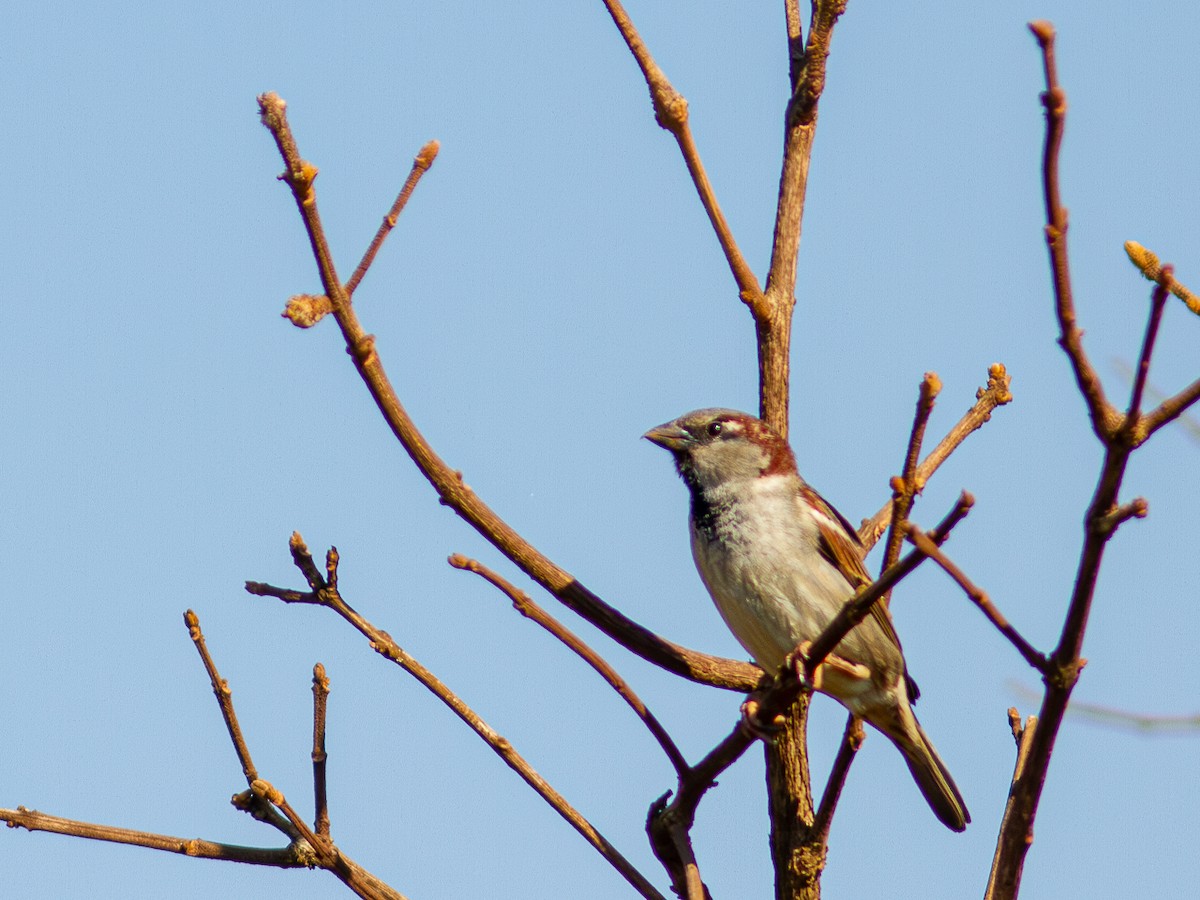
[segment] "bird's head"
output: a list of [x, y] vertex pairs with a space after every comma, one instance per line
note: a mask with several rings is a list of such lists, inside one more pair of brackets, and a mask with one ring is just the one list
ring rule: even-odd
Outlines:
[[652, 429], [644, 435], [646, 439], [672, 453], [681, 476], [691, 486], [704, 490], [735, 482], [775, 475], [796, 475], [794, 455], [785, 440], [763, 421], [745, 413], [729, 409], [712, 408], [693, 411]]

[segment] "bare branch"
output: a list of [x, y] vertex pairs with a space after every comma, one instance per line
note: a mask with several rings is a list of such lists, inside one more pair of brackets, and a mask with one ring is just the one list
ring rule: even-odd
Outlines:
[[0, 820], [12, 828], [24, 828], [32, 832], [41, 831], [88, 839], [136, 846], [203, 859], [221, 860], [282, 868], [312, 867], [313, 861], [303, 845], [294, 844], [280, 848], [263, 848], [234, 845], [198, 839], [190, 839], [62, 818], [19, 806], [16, 810], [0, 809]]
[[421, 148], [414, 160], [409, 174], [402, 188], [388, 213], [384, 218], [377, 232], [345, 287], [346, 294], [351, 297], [367, 272], [384, 241], [396, 223], [418, 182], [435, 160], [440, 148], [439, 141], [431, 140]]
[[741, 692], [752, 688], [761, 676], [760, 669], [750, 664], [700, 653], [672, 644], [629, 619], [607, 604], [525, 540], [481, 500], [464, 481], [462, 473], [450, 468], [435, 452], [408, 415], [389, 380], [375, 349], [375, 338], [364, 331], [338, 278], [317, 209], [312, 183], [317, 169], [301, 159], [286, 117], [286, 103], [277, 95], [268, 93], [259, 97], [263, 123], [272, 133], [287, 167], [282, 179], [290, 185], [313, 249], [323, 286], [354, 363], [386, 422], [420, 471], [437, 491], [439, 498], [530, 577], [566, 605], [634, 653], [667, 670], [691, 680]]
[[1058, 168], [1067, 104], [1065, 92], [1058, 83], [1054, 50], [1055, 31], [1049, 22], [1039, 21], [1029, 25], [1041, 48], [1047, 88], [1040, 97], [1046, 113], [1046, 137], [1044, 147], [1042, 171], [1046, 218], [1045, 234], [1049, 250], [1060, 335], [1059, 342], [1070, 360], [1080, 392], [1087, 404], [1094, 430], [1103, 440], [1121, 425], [1121, 416], [1107, 399], [1100, 380], [1082, 347], [1082, 331], [1078, 328], [1072, 291], [1067, 243], [1068, 217], [1060, 197]]
[[797, 268], [808, 175], [816, 129], [819, 102], [825, 86], [826, 68], [834, 25], [846, 8], [846, 0], [813, 0], [810, 27], [801, 62], [797, 67], [796, 52], [800, 34], [797, 9], [786, 6], [791, 64], [789, 68], [793, 91], [785, 112], [785, 144], [779, 186], [770, 265], [761, 303], [752, 307], [755, 319], [759, 360], [760, 416], [786, 439], [788, 427], [791, 325], [792, 313], [796, 300]]
[[1172, 281], [1172, 266], [1165, 266], [1160, 269], [1159, 280], [1152, 294], [1151, 307], [1138, 364], [1135, 368], [1130, 400], [1121, 432], [1125, 440], [1137, 440], [1141, 414], [1142, 401], [1149, 373], [1150, 363], [1165, 307], [1170, 285]]
[[244, 775], [248, 784], [254, 781], [258, 776], [257, 770], [253, 762], [232, 703], [232, 692], [227, 682], [221, 678], [214, 661], [207, 647], [198, 617], [194, 611], [189, 609], [184, 613], [184, 620], [191, 638], [204, 665]]
[[719, 205], [694, 141], [688, 120], [688, 105], [686, 99], [677, 92], [656, 62], [619, 0], [603, 0], [608, 12], [642, 72], [648, 86], [657, 123], [675, 138], [695, 187], [726, 258], [742, 299], [753, 309], [761, 302], [762, 292], [757, 279], [741, 252]]
[[941, 383], [936, 373], [926, 372], [919, 390], [919, 394], [901, 476], [892, 480], [893, 497], [891, 512], [891, 520], [886, 547], [880, 570], [885, 570], [897, 561], [904, 539], [903, 525], [907, 522], [915, 497], [923, 488], [923, 483], [917, 480], [916, 472], [925, 430], [937, 396], [941, 389]]
[[308, 581], [311, 591], [301, 592], [248, 581], [245, 589], [252, 595], [274, 597], [288, 603], [304, 603], [326, 607], [345, 620], [369, 640], [372, 649], [410, 674], [453, 712], [565, 820], [644, 897], [662, 900], [662, 896], [628, 860], [577, 810], [542, 777], [513, 747], [509, 741], [494, 730], [472, 709], [429, 670], [399, 646], [388, 633], [370, 623], [342, 598], [336, 583], [338, 556], [332, 549], [327, 558], [328, 579], [319, 572], [300, 533], [294, 532], [289, 543], [293, 560]]
[[[1067, 710], [1067, 715], [1100, 726], [1119, 729], [1140, 734], [1165, 734], [1192, 733], [1200, 731], [1200, 713], [1179, 715], [1152, 714], [1119, 708], [1102, 704], [1083, 702], [1072, 699]], [[1036, 701], [1041, 698], [1038, 692], [1016, 680], [1010, 680], [1007, 685], [1021, 696], [1030, 700]]]
[[[1145, 419], [1138, 415], [1158, 327], [1171, 279], [1169, 266], [1160, 270], [1127, 413], [1120, 415], [1104, 397], [1097, 377], [1082, 349], [1074, 318], [1065, 241], [1066, 219], [1059, 196], [1058, 157], [1065, 113], [1065, 96], [1057, 81], [1054, 60], [1054, 28], [1047, 22], [1035, 22], [1030, 25], [1041, 49], [1048, 88], [1041, 97], [1047, 112], [1047, 133], [1042, 175], [1049, 223], [1046, 230], [1051, 259], [1056, 303], [1062, 335], [1060, 341], [1075, 370], [1078, 386], [1087, 403], [1094, 430], [1106, 449], [1102, 469], [1085, 517], [1085, 536], [1076, 577], [1058, 644], [1048, 659], [1044, 675], [1046, 688], [1035, 726], [1026, 726], [1025, 734], [1031, 733], [1027, 754], [1022, 740], [1022, 754], [1001, 825], [987, 898], [1014, 900], [1020, 887], [1024, 861], [1033, 842], [1034, 823], [1055, 743], [1074, 687], [1086, 662], [1081, 654], [1105, 548], [1118, 524], [1144, 511], [1144, 503], [1119, 504], [1119, 493], [1132, 451], [1145, 440], [1147, 420], [1163, 424], [1155, 418], [1157, 411]], [[1172, 408], [1177, 416], [1186, 406]]]
[[961, 587], [968, 597], [984, 614], [993, 625], [1012, 643], [1028, 664], [1044, 675], [1047, 671], [1048, 665], [1046, 657], [1035, 649], [1008, 621], [993, 603], [985, 592], [968, 579], [964, 573], [930, 540], [924, 534], [914, 530], [908, 536], [914, 545], [933, 560]]
[[[1003, 364], [995, 363], [989, 369], [988, 384], [977, 391], [975, 404], [917, 467], [915, 481], [923, 488], [933, 474], [965, 439], [989, 420], [994, 409], [1011, 402], [1013, 398], [1009, 389], [1011, 380]], [[862, 522], [858, 531], [860, 539], [868, 552], [873, 547], [883, 533], [891, 516], [893, 502], [889, 500], [877, 513]]]
[[1175, 420], [1200, 399], [1200, 379], [1198, 379], [1177, 394], [1165, 400], [1152, 411], [1142, 418], [1142, 429], [1147, 437], [1165, 425]]
[[479, 562], [455, 553], [449, 559], [450, 566], [477, 574], [505, 594], [519, 613], [542, 627], [580, 657], [602, 677], [634, 711], [658, 742], [678, 774], [682, 774], [688, 767], [685, 759], [666, 730], [624, 679], [590, 646], [547, 612], [528, 595]]
[[827, 845], [833, 816], [852, 763], [865, 738], [861, 720], [851, 714], [847, 721], [841, 743], [822, 796], [814, 821], [812, 831], [812, 841], [823, 847]]
[[[184, 615], [185, 624], [209, 677], [211, 685], [236, 754], [248, 785], [259, 777], [236, 715], [232, 700], [232, 692], [227, 682], [220, 676], [206, 643], [197, 614], [189, 608]], [[251, 803], [244, 810], [260, 821], [270, 825], [283, 833], [292, 841], [298, 838], [297, 832], [268, 805]]]
[[[1200, 379], [1179, 393], [1163, 401], [1155, 410], [1144, 416], [1138, 415], [1131, 425], [1128, 416], [1126, 423], [1128, 433], [1136, 444], [1144, 443], [1154, 432], [1181, 415], [1193, 404], [1200, 400]], [[1162, 314], [1167, 291], [1175, 292], [1176, 283], [1173, 277], [1173, 268], [1169, 265], [1157, 268], [1157, 285], [1152, 297], [1152, 309], [1142, 353], [1138, 366], [1134, 373], [1134, 396], [1140, 412], [1141, 396], [1148, 376], [1149, 358]]]
[[330, 681], [322, 664], [318, 663], [314, 666], [312, 690], [314, 703], [313, 726], [313, 747], [312, 752], [315, 810], [314, 820], [316, 833], [323, 838], [328, 838], [330, 834], [326, 773], [327, 755], [325, 745], [327, 705]]
[[[1038, 729], [1038, 717], [1032, 715], [1027, 718], [1023, 727], [1016, 708], [1010, 708], [1008, 712], [1009, 723], [1017, 746], [1017, 754], [1010, 789], [1003, 820], [1007, 822], [1014, 813], [1018, 785], [1024, 780], [1026, 766], [1033, 748], [1033, 739]], [[1007, 880], [1004, 876], [1008, 862], [1002, 860], [1001, 847], [999, 843], [994, 857], [984, 900], [1006, 900], [1011, 897], [1015, 897], [1015, 885], [1011, 886], [1002, 883]]]

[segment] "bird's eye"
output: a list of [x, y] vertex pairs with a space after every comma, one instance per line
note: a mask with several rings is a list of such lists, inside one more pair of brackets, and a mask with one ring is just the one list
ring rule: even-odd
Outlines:
[[716, 437], [722, 433], [723, 429], [723, 424], [720, 422], [712, 422], [707, 426], [706, 430], [709, 436]]

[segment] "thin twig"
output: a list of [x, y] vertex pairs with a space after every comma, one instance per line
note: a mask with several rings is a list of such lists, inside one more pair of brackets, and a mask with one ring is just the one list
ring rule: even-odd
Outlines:
[[345, 620], [369, 640], [372, 649], [410, 674], [453, 712], [623, 876], [643, 897], [662, 900], [662, 896], [628, 860], [577, 810], [542, 777], [513, 747], [509, 741], [499, 734], [435, 675], [399, 646], [388, 633], [373, 625], [344, 601], [336, 584], [337, 553], [332, 549], [327, 557], [328, 578], [320, 573], [299, 532], [292, 534], [289, 545], [293, 559], [309, 583], [310, 591], [302, 592], [255, 582], [246, 582], [246, 590], [253, 595], [276, 598], [284, 602], [311, 604], [328, 608]]
[[969, 598], [984, 614], [988, 619], [1014, 646], [1030, 666], [1043, 674], [1047, 673], [1048, 662], [1046, 656], [1038, 651], [1016, 630], [990, 599], [987, 593], [974, 584], [935, 544], [918, 531], [912, 531], [908, 536], [909, 540], [936, 563], [959, 585]]
[[[780, 175], [770, 263], [761, 303], [752, 307], [755, 317], [759, 362], [760, 414], [782, 437], [787, 437], [790, 382], [790, 352], [792, 311], [795, 304], [798, 259], [809, 169], [816, 128], [819, 103], [825, 86], [827, 62], [835, 23], [846, 8], [846, 0], [813, 0], [811, 21], [799, 71], [793, 69], [790, 76], [793, 90], [785, 111], [785, 145]], [[799, 38], [798, 21], [793, 26], [794, 13], [788, 12], [789, 44], [793, 36]], [[794, 43], [788, 53], [795, 58]]]
[[[1012, 401], [1010, 386], [1011, 379], [1003, 365], [997, 362], [989, 368], [987, 385], [977, 390], [975, 403], [917, 468], [915, 475], [916, 482], [924, 486], [934, 473], [968, 436], [989, 421], [993, 410]], [[891, 517], [892, 503], [890, 499], [877, 513], [862, 522], [858, 530], [859, 537], [868, 552], [883, 533]]]
[[301, 158], [286, 117], [286, 104], [277, 94], [269, 93], [258, 97], [263, 123], [272, 134], [287, 168], [281, 179], [290, 186], [309, 238], [324, 289], [355, 365], [386, 422], [417, 467], [435, 489], [442, 501], [535, 581], [566, 605], [632, 652], [669, 671], [695, 681], [737, 691], [751, 690], [757, 683], [762, 671], [750, 664], [691, 651], [663, 639], [615, 610], [525, 540], [470, 489], [460, 472], [452, 469], [440, 458], [409, 417], [390, 382], [375, 348], [375, 338], [364, 331], [337, 274], [318, 212], [313, 184], [317, 169]]
[[1126, 440], [1135, 439], [1141, 415], [1143, 397], [1149, 374], [1150, 363], [1165, 308], [1171, 282], [1173, 269], [1169, 265], [1161, 268], [1158, 282], [1152, 294], [1151, 306], [1138, 363], [1135, 369], [1129, 404], [1121, 431]]
[[[1174, 289], [1173, 267], [1168, 264], [1160, 267], [1157, 273], [1157, 282], [1152, 298], [1152, 310], [1139, 364], [1134, 374], [1134, 394], [1126, 421], [1126, 436], [1137, 444], [1143, 443], [1156, 431], [1185, 412], [1189, 406], [1200, 400], [1200, 379], [1179, 393], [1163, 401], [1155, 410], [1144, 416], [1140, 414], [1140, 406], [1149, 370], [1149, 358], [1165, 306], [1167, 293]], [[1132, 406], [1136, 399], [1137, 407]]]
[[296, 868], [312, 866], [312, 858], [303, 852], [304, 846], [293, 844], [280, 848], [264, 848], [235, 845], [199, 839], [190, 839], [62, 818], [19, 806], [14, 810], [0, 808], [0, 820], [13, 828], [24, 828], [32, 832], [41, 831], [69, 836], [142, 847], [202, 859], [221, 860], [282, 868]]
[[1200, 400], [1200, 379], [1198, 379], [1175, 395], [1165, 400], [1157, 407], [1142, 418], [1142, 430], [1145, 436], [1143, 440], [1167, 424], [1173, 421]]
[[848, 718], [840, 746], [820, 801], [814, 820], [812, 830], [812, 842], [822, 847], [827, 846], [833, 816], [852, 763], [865, 738], [861, 720], [851, 714]]
[[492, 570], [477, 561], [455, 553], [448, 560], [451, 566], [477, 574], [505, 594], [519, 613], [542, 627], [581, 658], [603, 678], [633, 710], [658, 742], [678, 774], [682, 774], [689, 766], [673, 740], [650, 710], [624, 679], [590, 646], [547, 612], [529, 596]]
[[1034, 732], [1015, 776], [997, 840], [997, 848], [986, 896], [991, 900], [1013, 900], [1019, 891], [1025, 859], [1033, 841], [1035, 820], [1054, 748], [1073, 690], [1085, 663], [1081, 654], [1105, 548], [1117, 525], [1141, 509], [1137, 501], [1121, 506], [1118, 497], [1132, 451], [1146, 438], [1140, 434], [1146, 425], [1138, 413], [1157, 326], [1170, 277], [1169, 271], [1160, 272], [1128, 411], [1122, 415], [1105, 399], [1097, 378], [1081, 347], [1070, 291], [1069, 266], [1065, 241], [1066, 220], [1059, 195], [1058, 156], [1065, 116], [1065, 96], [1057, 81], [1054, 60], [1054, 28], [1047, 22], [1035, 22], [1030, 25], [1041, 49], [1048, 88], [1041, 97], [1046, 108], [1046, 143], [1042, 171], [1048, 222], [1046, 230], [1063, 348], [1070, 359], [1096, 433], [1105, 449], [1102, 469], [1085, 517], [1085, 535], [1075, 580], [1059, 640], [1048, 659], [1044, 679], [1046, 688], [1035, 726], [1024, 730]]
[[388, 213], [385, 217], [358, 265], [345, 286], [346, 295], [352, 296], [371, 265], [379, 249], [390, 232], [395, 226], [414, 189], [421, 178], [434, 162], [441, 146], [437, 140], [431, 140], [421, 148], [414, 160], [409, 174], [402, 188]]
[[323, 665], [318, 663], [314, 666], [313, 679], [313, 744], [312, 755], [315, 804], [315, 830], [320, 837], [328, 838], [330, 834], [330, 820], [328, 808], [327, 781], [327, 754], [325, 745], [327, 710], [330, 682]]
[[[941, 383], [936, 373], [926, 372], [921, 383], [901, 475], [892, 479], [893, 497], [888, 539], [880, 570], [881, 575], [897, 562], [904, 541], [906, 525], [916, 496], [924, 487], [916, 478], [917, 467], [926, 427], [937, 396], [941, 389]], [[818, 806], [810, 833], [809, 844], [821, 857], [825, 854], [833, 816], [843, 787], [864, 736], [861, 722], [851, 714], [846, 724], [841, 744]], [[878, 601], [886, 606], [890, 600], [889, 590]]]
[[757, 279], [741, 252], [718, 202], [694, 141], [688, 120], [688, 105], [686, 99], [676, 91], [653, 57], [619, 0], [604, 0], [605, 6], [641, 71], [649, 89], [656, 121], [676, 139], [685, 163], [738, 287], [741, 299], [753, 308], [761, 301], [762, 291]]
[[[1026, 767], [1033, 747], [1033, 741], [1038, 729], [1038, 717], [1032, 715], [1027, 718], [1023, 726], [1015, 707], [1008, 710], [1008, 719], [1017, 747], [1017, 751], [1008, 799], [1006, 805], [1003, 821], [1007, 821], [1013, 815], [1016, 804], [1016, 788], [1024, 779]], [[1006, 900], [1010, 897], [1015, 897], [1015, 887], [1011, 894], [1001, 888], [1001, 877], [1002, 866], [1008, 866], [1007, 861], [1002, 860], [1000, 843], [994, 856], [984, 900]]]
[[785, 0], [785, 15], [788, 44], [789, 70], [789, 83], [791, 92], [794, 93], [799, 85], [804, 72], [804, 44], [802, 23], [799, 8], [799, 0]]
[[232, 692], [227, 682], [220, 676], [206, 643], [197, 614], [189, 608], [184, 615], [185, 624], [205, 668], [236, 754], [248, 785], [259, 777], [240, 726], [232, 701]]
[[1121, 425], [1120, 414], [1107, 399], [1098, 375], [1088, 359], [1082, 345], [1082, 331], [1077, 327], [1067, 247], [1068, 215], [1061, 201], [1059, 186], [1059, 156], [1064, 129], [1067, 105], [1066, 94], [1058, 82], [1054, 49], [1055, 30], [1049, 22], [1039, 21], [1029, 25], [1041, 48], [1047, 89], [1040, 95], [1046, 118], [1046, 136], [1044, 146], [1042, 170], [1046, 218], [1045, 235], [1049, 251], [1056, 310], [1060, 328], [1059, 342], [1069, 358], [1080, 392], [1087, 404], [1095, 433], [1103, 439]]
[[892, 480], [893, 495], [890, 526], [880, 571], [885, 570], [898, 559], [904, 540], [903, 526], [907, 521], [916, 496], [925, 485], [916, 478], [918, 461], [926, 427], [937, 396], [941, 389], [941, 383], [936, 373], [926, 372], [921, 383], [901, 477]]

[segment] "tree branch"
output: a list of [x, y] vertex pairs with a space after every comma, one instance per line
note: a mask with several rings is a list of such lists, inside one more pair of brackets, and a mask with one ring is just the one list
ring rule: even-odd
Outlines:
[[423, 146], [414, 159], [410, 172], [402, 188], [388, 213], [384, 218], [376, 234], [345, 287], [346, 294], [351, 297], [372, 264], [377, 253], [384, 241], [396, 224], [398, 219], [420, 179], [431, 166], [435, 160], [440, 148], [439, 141], [431, 140]]
[[24, 828], [30, 832], [41, 831], [75, 837], [142, 847], [196, 858], [219, 860], [283, 868], [310, 867], [313, 863], [311, 855], [303, 844], [293, 844], [280, 848], [263, 848], [234, 845], [199, 839], [189, 839], [58, 817], [19, 806], [14, 810], [0, 808], [0, 820], [12, 828]]
[[611, 607], [531, 545], [479, 498], [463, 479], [462, 473], [451, 469], [433, 449], [409, 417], [388, 378], [375, 347], [375, 338], [364, 331], [337, 274], [318, 212], [313, 184], [317, 169], [301, 158], [286, 117], [286, 103], [274, 93], [259, 96], [263, 124], [271, 131], [287, 168], [281, 179], [290, 186], [309, 238], [325, 292], [356, 368], [389, 426], [416, 466], [437, 492], [441, 500], [536, 582], [567, 606], [637, 655], [665, 669], [694, 681], [737, 691], [751, 690], [762, 674], [754, 665], [687, 650], [654, 634]]
[[694, 141], [688, 120], [688, 105], [686, 99], [677, 92], [654, 59], [619, 0], [603, 0], [606, 8], [639, 67], [648, 86], [657, 123], [675, 138], [689, 173], [725, 256], [743, 301], [753, 308], [761, 302], [762, 292], [757, 279], [741, 252], [720, 207]]
[[884, 555], [881, 565], [881, 572], [893, 564], [898, 558], [905, 537], [903, 527], [907, 521], [916, 496], [923, 489], [924, 483], [917, 480], [917, 467], [925, 430], [937, 396], [941, 389], [941, 383], [936, 373], [927, 372], [921, 384], [901, 477], [892, 480], [893, 498], [891, 506], [891, 521]]
[[655, 887], [577, 810], [542, 777], [513, 747], [509, 741], [495, 731], [471, 708], [432, 673], [398, 645], [387, 632], [373, 625], [344, 601], [337, 586], [337, 549], [331, 549], [327, 555], [327, 576], [320, 573], [301, 535], [297, 532], [292, 535], [289, 544], [294, 563], [304, 576], [311, 590], [304, 592], [248, 581], [245, 589], [253, 595], [276, 598], [286, 603], [302, 603], [326, 607], [345, 620], [369, 640], [372, 649], [410, 674], [454, 713], [569, 824], [644, 897], [654, 900], [664, 900]]
[[1065, 114], [1065, 95], [1058, 83], [1054, 60], [1054, 28], [1047, 22], [1035, 22], [1030, 25], [1041, 49], [1047, 84], [1042, 100], [1047, 112], [1047, 131], [1042, 173], [1048, 220], [1047, 234], [1056, 303], [1062, 335], [1060, 341], [1073, 366], [1079, 390], [1087, 405], [1094, 429], [1105, 449], [1103, 466], [1085, 518], [1085, 536], [1072, 593], [1058, 644], [1048, 659], [1044, 677], [1046, 688], [1036, 724], [1026, 753], [1022, 740], [1022, 752], [997, 840], [997, 848], [986, 896], [992, 900], [1014, 900], [1020, 887], [1024, 861], [1033, 840], [1034, 823], [1054, 747], [1074, 687], [1085, 664], [1081, 652], [1105, 549], [1117, 525], [1144, 510], [1144, 503], [1119, 504], [1120, 490], [1132, 451], [1145, 439], [1138, 436], [1143, 426], [1139, 409], [1159, 322], [1171, 278], [1168, 266], [1159, 272], [1128, 412], [1122, 415], [1107, 401], [1080, 343], [1070, 291], [1069, 270], [1065, 241], [1066, 219], [1059, 196], [1058, 159]]
[[322, 664], [318, 663], [314, 666], [313, 679], [314, 719], [312, 757], [314, 790], [315, 828], [318, 835], [327, 839], [330, 834], [326, 771], [327, 757], [325, 746], [327, 703], [329, 692], [329, 679]]
[[931, 541], [919, 532], [911, 532], [908, 537], [910, 541], [936, 563], [961, 587], [968, 597], [984, 614], [988, 619], [1014, 646], [1030, 666], [1045, 675], [1048, 668], [1047, 658], [1033, 647], [1008, 621], [993, 603], [985, 592], [968, 579], [966, 575]]
[[450, 566], [475, 573], [506, 595], [519, 613], [542, 627], [581, 658], [603, 678], [632, 709], [658, 742], [678, 774], [682, 774], [688, 767], [685, 759], [673, 740], [653, 714], [623, 678], [590, 646], [547, 612], [528, 595], [494, 572], [477, 561], [456, 553], [449, 558]]
[[812, 831], [812, 842], [822, 847], [827, 846], [833, 816], [852, 763], [865, 738], [861, 720], [851, 714], [847, 721], [841, 743], [815, 816]]
[[1082, 345], [1082, 331], [1077, 327], [1067, 246], [1068, 216], [1062, 204], [1059, 189], [1059, 153], [1063, 136], [1067, 104], [1065, 92], [1058, 83], [1054, 50], [1055, 31], [1049, 22], [1039, 21], [1029, 25], [1041, 48], [1047, 88], [1040, 97], [1046, 114], [1046, 136], [1044, 146], [1042, 170], [1046, 218], [1045, 234], [1050, 255], [1052, 278], [1056, 302], [1055, 307], [1060, 328], [1059, 342], [1071, 363], [1080, 392], [1087, 404], [1095, 433], [1103, 440], [1121, 425], [1121, 416], [1107, 399], [1098, 375], [1088, 359]]
[[[1009, 389], [1011, 380], [1003, 364], [997, 363], [990, 366], [987, 385], [977, 390], [975, 403], [917, 468], [914, 479], [923, 488], [934, 473], [968, 436], [990, 420], [992, 411], [998, 407], [1010, 403], [1013, 398]], [[890, 499], [877, 513], [862, 522], [858, 530], [859, 537], [868, 553], [883, 533], [892, 514], [892, 503]]]

